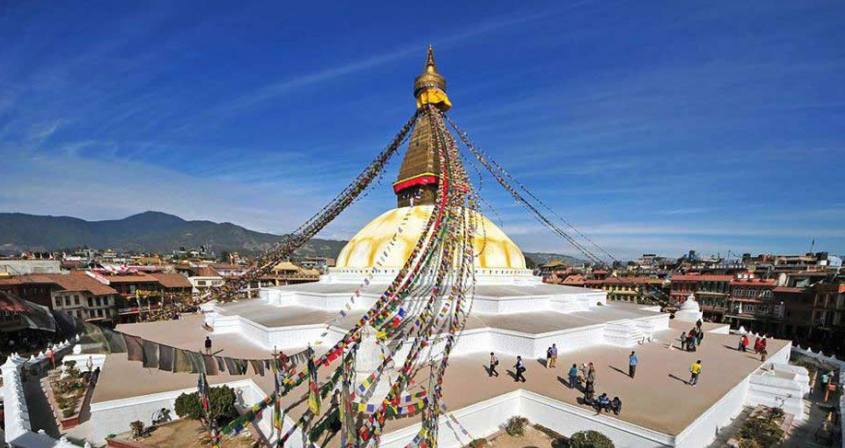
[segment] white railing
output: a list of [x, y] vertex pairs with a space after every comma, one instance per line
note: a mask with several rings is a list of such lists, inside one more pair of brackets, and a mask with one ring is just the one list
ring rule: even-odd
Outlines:
[[[805, 349], [798, 346], [793, 346], [792, 351], [809, 358], [817, 360], [823, 363], [834, 365], [839, 369], [839, 379], [838, 383], [840, 388], [845, 382], [845, 361], [838, 359], [835, 355], [827, 356], [820, 349], [818, 352], [814, 352], [809, 348]], [[840, 413], [845, 407], [845, 395], [841, 395], [839, 402]], [[840, 434], [845, 435], [845, 419], [840, 419]], [[843, 437], [841, 447], [845, 448], [845, 437]]]

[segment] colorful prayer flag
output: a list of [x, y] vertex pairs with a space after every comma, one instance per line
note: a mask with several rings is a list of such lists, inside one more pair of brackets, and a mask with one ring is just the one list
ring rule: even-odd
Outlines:
[[319, 388], [317, 381], [317, 369], [314, 363], [313, 354], [308, 357], [307, 367], [309, 380], [309, 391], [308, 402], [309, 408], [314, 415], [319, 415], [321, 403]]

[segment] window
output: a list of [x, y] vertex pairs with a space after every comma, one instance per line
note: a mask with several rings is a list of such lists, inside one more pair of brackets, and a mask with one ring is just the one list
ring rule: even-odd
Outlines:
[[103, 310], [101, 309], [97, 309], [97, 313], [98, 317], [103, 317]]
[[89, 307], [93, 307], [93, 299], [90, 297], [87, 298], [88, 306]]
[[60, 307], [62, 302], [62, 300], [60, 296], [56, 296], [54, 300], [55, 300], [55, 305], [56, 307]]
[[71, 304], [71, 297], [69, 296], [65, 296], [65, 306], [70, 306]]
[[95, 300], [96, 306], [101, 306], [101, 299], [100, 297], [96, 297]]
[[79, 297], [78, 295], [74, 295], [74, 304], [78, 306], [80, 303]]

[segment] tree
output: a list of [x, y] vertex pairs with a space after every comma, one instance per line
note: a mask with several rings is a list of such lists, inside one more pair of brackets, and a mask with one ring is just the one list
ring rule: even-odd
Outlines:
[[574, 433], [569, 440], [569, 448], [614, 448], [614, 445], [608, 437], [596, 431], [588, 430], [590, 431], [582, 431]]
[[[214, 387], [209, 390], [209, 417], [213, 420], [219, 423], [224, 424], [239, 415], [234, 405], [236, 398], [234, 390], [225, 385], [220, 387]], [[196, 392], [188, 394], [183, 393], [177, 398], [175, 404], [175, 412], [181, 418], [185, 417], [197, 420], [205, 419], [205, 414], [199, 400], [198, 394]]]

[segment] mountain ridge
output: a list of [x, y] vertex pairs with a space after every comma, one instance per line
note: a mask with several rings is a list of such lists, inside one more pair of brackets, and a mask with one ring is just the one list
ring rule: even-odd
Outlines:
[[[181, 247], [194, 248], [204, 246], [217, 253], [225, 251], [236, 251], [246, 254], [255, 254], [267, 250], [280, 239], [280, 235], [250, 230], [229, 222], [217, 223], [207, 220], [186, 220], [178, 216], [156, 211], [147, 211], [119, 219], [91, 221], [69, 216], [35, 215], [22, 213], [0, 213], [0, 251], [11, 252], [26, 250], [57, 250], [83, 247], [143, 252], [153, 252], [166, 253]], [[346, 242], [333, 240], [313, 239], [297, 252], [302, 256], [336, 256]]]
[[[110, 249], [130, 251], [166, 253], [181, 248], [197, 248], [203, 245], [218, 254], [224, 251], [237, 251], [246, 255], [255, 255], [268, 249], [283, 236], [276, 234], [254, 231], [230, 222], [217, 223], [209, 220], [186, 220], [178, 216], [158, 211], [146, 211], [118, 219], [90, 221], [70, 216], [38, 215], [15, 212], [0, 212], [0, 253], [14, 253], [26, 250], [50, 251], [86, 247], [97, 249]], [[297, 255], [335, 258], [347, 241], [324, 239], [312, 239], [297, 251]], [[547, 253], [526, 253], [525, 257], [538, 264], [542, 264], [554, 258], [573, 264], [579, 264], [583, 261], [566, 255]]]

